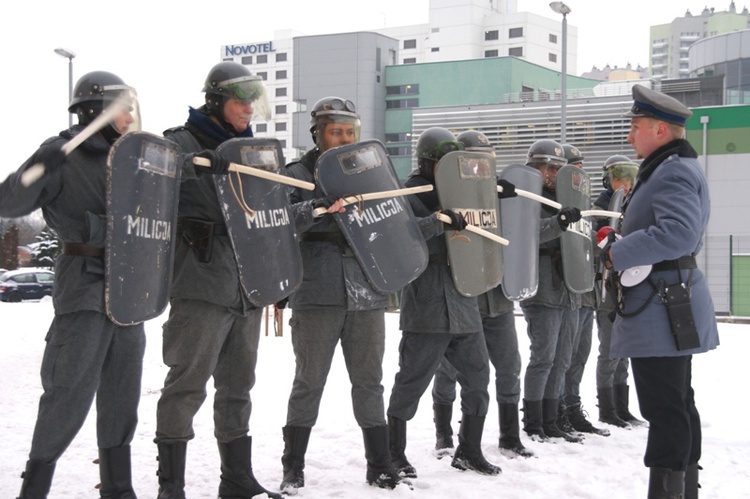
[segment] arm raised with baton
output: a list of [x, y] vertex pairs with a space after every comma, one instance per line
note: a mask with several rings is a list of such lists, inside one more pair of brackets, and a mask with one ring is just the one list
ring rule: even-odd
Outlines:
[[[434, 187], [431, 185], [424, 185], [415, 187], [376, 192], [349, 196], [342, 198], [342, 207], [355, 203], [392, 197], [404, 196], [414, 194], [432, 191]], [[321, 216], [330, 211], [326, 207], [318, 207], [313, 210], [313, 215], [317, 217]]]

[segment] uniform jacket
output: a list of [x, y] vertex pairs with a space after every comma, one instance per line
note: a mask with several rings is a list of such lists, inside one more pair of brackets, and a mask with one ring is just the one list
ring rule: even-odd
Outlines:
[[[541, 209], [539, 266], [538, 273], [539, 277], [537, 293], [532, 297], [521, 301], [521, 306], [540, 305], [555, 308], [569, 308], [574, 309], [580, 307], [580, 296], [568, 290], [563, 280], [562, 261], [560, 249], [560, 237], [563, 231], [556, 219], [557, 210], [543, 203]], [[555, 200], [555, 193], [545, 188], [542, 193], [547, 199]]]
[[[405, 332], [422, 333], [447, 333], [454, 334], [481, 333], [483, 329], [478, 304], [476, 297], [466, 297], [460, 294], [454, 284], [448, 262], [447, 245], [443, 236], [428, 239], [429, 262], [427, 267], [421, 275], [405, 287], [402, 293], [400, 320], [400, 329]], [[407, 196], [416, 217], [428, 217], [439, 209], [437, 195], [434, 191], [423, 194]], [[418, 175], [414, 175], [405, 182], [406, 187], [425, 185], [431, 182]]]
[[[195, 252], [190, 248], [182, 237], [177, 237], [173, 275], [170, 297], [175, 298], [200, 300], [242, 311], [252, 307], [240, 283], [239, 272], [230, 239], [226, 234], [214, 235], [211, 259], [205, 263], [200, 262]], [[180, 145], [182, 166], [178, 218], [189, 218], [217, 224], [224, 224], [224, 219], [217, 195], [213, 175], [207, 174], [197, 175], [192, 163], [193, 153], [206, 149], [215, 149], [224, 141], [235, 137], [211, 121], [202, 109], [191, 109], [189, 118], [185, 126], [173, 128], [164, 132], [164, 137]], [[249, 129], [239, 136], [252, 137], [252, 133]]]
[[[622, 239], [612, 244], [611, 250], [614, 268], [619, 271], [636, 266], [656, 263], [698, 253], [702, 245], [702, 238], [709, 218], [710, 204], [707, 183], [696, 154], [686, 140], [676, 140], [658, 149], [643, 161], [639, 169], [638, 180], [626, 207], [622, 228]], [[674, 285], [682, 282], [690, 287], [692, 312], [699, 334], [701, 347], [691, 350], [677, 351], [672, 335], [665, 305], [657, 295], [641, 313], [631, 317], [617, 316], [612, 329], [611, 358], [637, 357], [681, 356], [704, 352], [715, 348], [719, 343], [714, 307], [705, 278], [699, 269], [652, 272], [649, 277], [657, 284]], [[624, 313], [638, 310], [652, 293], [652, 287], [645, 281], [635, 286], [623, 289]]]
[[[104, 248], [106, 224], [106, 163], [110, 145], [100, 134], [95, 134], [70, 153], [63, 167], [49, 172], [28, 187], [24, 187], [20, 181], [22, 173], [37, 162], [38, 150], [14, 173], [9, 176], [0, 186], [0, 217], [19, 217], [41, 208], [46, 224], [54, 230], [64, 243], [83, 243], [100, 248]], [[55, 262], [55, 283], [52, 296], [56, 315], [80, 311], [90, 311], [105, 312], [103, 259], [99, 258], [67, 255], [61, 254]], [[49, 138], [41, 145], [40, 150], [52, 144], [60, 146], [79, 133], [84, 127], [76, 125], [56, 136]]]

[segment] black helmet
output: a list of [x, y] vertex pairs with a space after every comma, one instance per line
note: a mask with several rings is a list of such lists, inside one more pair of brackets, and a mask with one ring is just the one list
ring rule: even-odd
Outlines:
[[[140, 117], [135, 89], [129, 86], [118, 76], [112, 73], [104, 71], [93, 71], [82, 76], [78, 81], [75, 86], [68, 110], [77, 115], [80, 124], [87, 125], [97, 118], [107, 106], [124, 94], [127, 100], [124, 104], [130, 107], [130, 114], [133, 119], [129, 126], [127, 131], [140, 130]], [[121, 136], [121, 132], [113, 125], [100, 130], [111, 144]]]
[[214, 65], [209, 72], [202, 91], [206, 93], [205, 99], [208, 112], [224, 121], [223, 110], [224, 104], [227, 99], [234, 99], [253, 104], [253, 121], [266, 121], [270, 119], [270, 108], [263, 79], [259, 76], [253, 75], [244, 65], [229, 61], [225, 61]]
[[355, 104], [349, 100], [334, 96], [328, 96], [318, 100], [314, 105], [311, 111], [311, 125], [310, 130], [313, 142], [318, 145], [318, 136], [321, 135], [326, 124], [333, 123], [350, 123], [355, 125], [355, 141], [359, 141], [360, 127], [360, 118], [356, 111]]
[[621, 155], [613, 155], [605, 160], [602, 170], [602, 183], [605, 189], [612, 190], [612, 185], [611, 183], [612, 177], [619, 178], [626, 178], [631, 180], [631, 188], [635, 185], [637, 173], [639, 168], [638, 164], [631, 160], [627, 156]]
[[556, 141], [549, 139], [542, 139], [533, 143], [530, 147], [527, 154], [527, 160], [526, 165], [538, 168], [544, 165], [548, 165], [559, 168], [567, 163], [564, 153], [563, 147]]
[[575, 146], [571, 144], [562, 144], [563, 151], [568, 164], [573, 164], [580, 163], [582, 164], [584, 160], [584, 156], [582, 152]]
[[453, 134], [447, 129], [440, 127], [431, 127], [422, 132], [417, 140], [416, 149], [416, 154], [418, 159], [426, 159], [434, 161], [438, 161], [446, 154], [450, 152], [464, 149], [464, 144], [457, 141]]
[[462, 132], [457, 136], [456, 140], [464, 145], [464, 149], [468, 151], [473, 151], [491, 153], [494, 157], [495, 152], [486, 135], [481, 132], [474, 130], [469, 130]]

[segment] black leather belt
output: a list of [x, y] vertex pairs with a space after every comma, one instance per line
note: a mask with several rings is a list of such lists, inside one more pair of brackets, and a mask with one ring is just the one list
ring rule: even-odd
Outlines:
[[79, 243], [71, 243], [63, 242], [63, 254], [67, 255], [78, 256], [94, 257], [101, 258], [104, 254], [104, 250], [101, 248], [97, 248], [87, 244]]
[[690, 255], [691, 256], [684, 256], [674, 260], [667, 260], [657, 263], [652, 266], [652, 271], [686, 270], [697, 268], [697, 263], [694, 256]]
[[[213, 224], [212, 233], [214, 235], [224, 235], [224, 236], [228, 235], [228, 231], [225, 224]], [[183, 227], [182, 223], [177, 223], [177, 237], [181, 237], [183, 233]]]

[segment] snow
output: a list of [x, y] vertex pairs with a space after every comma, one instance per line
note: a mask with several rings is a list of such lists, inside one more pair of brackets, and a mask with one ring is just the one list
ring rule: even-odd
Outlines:
[[[481, 497], [524, 498], [646, 498], [648, 471], [642, 464], [647, 428], [621, 429], [597, 423], [594, 373], [597, 344], [595, 340], [581, 389], [585, 407], [596, 424], [610, 429], [611, 437], [587, 436], [583, 444], [531, 442], [522, 432], [523, 442], [537, 457], [509, 459], [498, 451], [497, 409], [493, 392], [482, 445], [487, 460], [503, 468], [501, 476], [489, 477], [453, 469], [448, 458], [438, 460], [433, 456], [434, 434], [429, 390], [422, 399], [418, 413], [408, 426], [407, 456], [420, 475], [413, 483], [413, 491], [401, 486], [392, 492], [367, 486], [361, 430], [357, 427], [351, 411], [349, 383], [341, 354], [337, 352], [322, 402], [319, 420], [312, 433], [306, 459], [306, 486], [298, 492], [300, 498], [350, 497], [467, 498]], [[721, 345], [716, 351], [694, 357], [693, 381], [703, 425], [702, 498], [741, 498], [750, 496], [750, 436], [744, 416], [749, 406], [741, 382], [750, 345], [750, 325], [720, 323]], [[41, 389], [39, 371], [46, 331], [54, 311], [48, 298], [38, 302], [0, 303], [0, 372], [5, 380], [0, 386], [0, 497], [15, 497], [21, 486], [20, 476], [28, 454]], [[251, 423], [255, 475], [264, 486], [276, 491], [281, 478], [282, 433], [295, 364], [287, 324], [281, 337], [274, 336], [272, 321], [267, 335], [263, 324]], [[157, 492], [155, 430], [155, 408], [167, 370], [161, 360], [161, 327], [167, 314], [146, 323], [147, 341], [140, 408], [140, 421], [133, 444], [133, 484], [141, 498], [154, 497]], [[95, 409], [59, 463], [49, 498], [97, 498], [98, 468], [96, 464]], [[209, 381], [209, 396], [195, 419], [196, 438], [188, 444], [187, 496], [194, 499], [216, 497], [219, 479], [219, 459], [213, 435], [212, 410], [213, 388]], [[386, 404], [398, 365], [398, 314], [388, 313], [384, 380]], [[528, 359], [528, 343], [524, 318], [518, 315], [516, 322], [524, 364]], [[638, 415], [635, 391], [631, 387], [631, 411]], [[454, 409], [454, 431], [458, 430], [458, 402]], [[285, 324], [292, 311], [286, 310]]]

